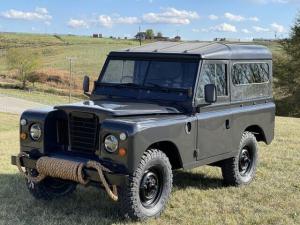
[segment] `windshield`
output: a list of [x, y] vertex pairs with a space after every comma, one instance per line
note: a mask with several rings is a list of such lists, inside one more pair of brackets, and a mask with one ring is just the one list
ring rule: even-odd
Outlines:
[[135, 86], [157, 87], [170, 88], [188, 89], [193, 87], [196, 77], [198, 66], [198, 61], [174, 61], [152, 60], [130, 60], [114, 59], [110, 59], [105, 70], [102, 77], [98, 78], [100, 83], [119, 84]]

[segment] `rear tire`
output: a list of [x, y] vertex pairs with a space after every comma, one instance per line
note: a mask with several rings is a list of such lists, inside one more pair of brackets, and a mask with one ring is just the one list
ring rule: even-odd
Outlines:
[[73, 193], [76, 189], [77, 184], [75, 182], [58, 179], [54, 178], [47, 177], [39, 183], [35, 183], [31, 181], [26, 179], [26, 185], [30, 193], [34, 198], [44, 200], [49, 200], [62, 197], [67, 196]]
[[238, 154], [234, 157], [223, 161], [221, 166], [223, 178], [224, 178], [224, 184], [229, 185], [236, 186], [249, 184], [255, 176], [256, 171], [257, 167], [258, 157], [258, 148], [257, 141], [254, 135], [250, 132], [244, 132], [240, 142]]
[[150, 149], [145, 152], [136, 171], [129, 178], [128, 185], [124, 187], [119, 187], [119, 197], [121, 209], [121, 213], [127, 218], [130, 218], [136, 220], [144, 220], [150, 218], [158, 218], [164, 209], [170, 196], [172, 188], [172, 181], [173, 177], [172, 172], [171, 165], [167, 156], [161, 151], [157, 149]]

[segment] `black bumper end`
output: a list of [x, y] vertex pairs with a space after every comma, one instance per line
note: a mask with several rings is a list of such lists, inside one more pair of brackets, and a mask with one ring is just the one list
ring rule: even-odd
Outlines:
[[[113, 173], [103, 172], [107, 180], [107, 181], [110, 185], [114, 185], [121, 186], [127, 184], [128, 179], [128, 175], [123, 174], [119, 174]], [[84, 173], [88, 179], [94, 182], [102, 183], [101, 182], [101, 181], [98, 174], [96, 170], [84, 168]], [[36, 159], [33, 159], [25, 157], [21, 157], [20, 161], [22, 166], [31, 169], [36, 169]], [[16, 166], [17, 156], [11, 156], [11, 164]]]

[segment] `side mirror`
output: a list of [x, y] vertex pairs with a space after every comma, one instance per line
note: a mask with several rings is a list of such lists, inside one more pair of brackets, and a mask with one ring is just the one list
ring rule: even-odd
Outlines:
[[88, 76], [84, 76], [83, 83], [83, 89], [84, 93], [88, 93], [89, 91], [89, 86], [90, 80]]
[[204, 88], [205, 100], [207, 103], [211, 104], [216, 102], [217, 100], [217, 90], [215, 84], [206, 84]]

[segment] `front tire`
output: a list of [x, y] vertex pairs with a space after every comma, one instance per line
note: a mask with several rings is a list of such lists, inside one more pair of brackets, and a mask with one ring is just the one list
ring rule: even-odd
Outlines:
[[122, 214], [126, 217], [137, 220], [142, 220], [155, 217], [156, 218], [161, 214], [165, 207], [170, 196], [172, 188], [172, 181], [173, 177], [172, 172], [171, 165], [167, 156], [161, 151], [157, 149], [150, 149], [145, 152], [138, 167], [134, 173], [134, 174], [129, 177], [128, 185], [119, 189], [119, 195]]
[[45, 178], [45, 179], [38, 183], [36, 183], [26, 179], [26, 185], [30, 193], [34, 198], [44, 200], [50, 200], [56, 198], [58, 198], [70, 195], [72, 193], [76, 190], [76, 183], [71, 181], [67, 181], [59, 179], [48, 177]]
[[254, 135], [250, 132], [244, 132], [240, 142], [238, 154], [234, 157], [223, 161], [221, 166], [223, 178], [224, 178], [224, 184], [229, 185], [236, 186], [249, 184], [255, 176], [257, 166], [258, 156], [258, 148], [257, 141]]

